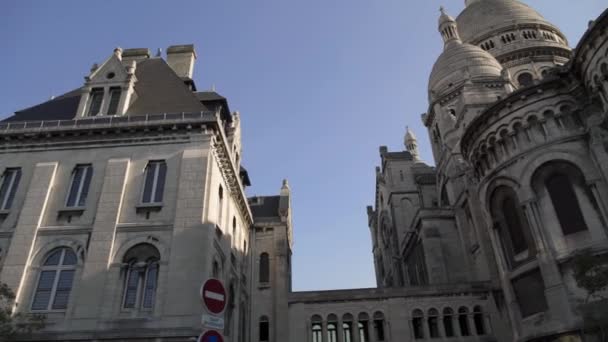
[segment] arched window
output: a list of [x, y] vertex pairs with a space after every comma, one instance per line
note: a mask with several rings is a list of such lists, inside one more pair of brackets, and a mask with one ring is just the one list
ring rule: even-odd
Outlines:
[[458, 311], [458, 319], [461, 335], [462, 336], [470, 336], [470, 332], [468, 320], [468, 309], [465, 307], [460, 307]]
[[231, 282], [229, 288], [226, 309], [225, 318], [225, 322], [224, 335], [229, 336], [232, 330], [232, 320], [234, 312], [235, 306], [236, 308], [235, 301], [235, 287], [233, 282]]
[[412, 316], [412, 327], [415, 339], [424, 339], [424, 332], [423, 323], [424, 315], [422, 311], [418, 309], [417, 309], [413, 311]]
[[557, 173], [547, 178], [545, 182], [545, 185], [549, 194], [564, 235], [571, 234], [586, 230], [587, 228], [577, 197], [572, 184], [568, 176], [564, 174]]
[[269, 324], [269, 320], [267, 316], [262, 316], [259, 321], [259, 342], [264, 342], [269, 341], [269, 331], [270, 333]]
[[448, 337], [453, 337], [455, 336], [454, 332], [453, 321], [453, 317], [454, 311], [450, 308], [445, 308], [443, 311], [443, 323], [445, 331], [445, 336]]
[[337, 323], [333, 322], [331, 322], [327, 324], [327, 342], [337, 342]]
[[362, 342], [368, 342], [370, 341], [369, 336], [369, 316], [365, 313], [360, 313], [358, 319], [358, 325], [359, 341]]
[[[592, 220], [594, 217], [598, 219], [600, 218], [597, 202], [586, 183], [585, 178], [581, 171], [575, 166], [567, 162], [555, 161], [546, 164], [540, 167], [535, 173], [533, 180], [533, 186], [536, 193], [543, 199], [543, 186], [549, 195], [551, 205], [561, 227], [562, 233], [566, 235], [577, 233], [588, 229], [587, 220]], [[589, 212], [584, 216], [580, 202], [586, 203], [585, 207], [593, 208], [596, 212]]]
[[534, 256], [535, 249], [528, 222], [522, 210], [514, 190], [505, 186], [500, 186], [493, 192], [491, 202], [491, 212], [503, 244], [505, 255], [510, 267], [514, 267], [518, 264]]
[[263, 253], [260, 255], [259, 276], [259, 282], [262, 283], [269, 283], [269, 267], [270, 269], [269, 261], [269, 257], [268, 253]]
[[533, 78], [532, 74], [528, 72], [523, 72], [518, 76], [517, 80], [520, 87], [526, 87], [532, 85], [534, 81]]
[[473, 315], [475, 328], [477, 335], [485, 335], [484, 316], [482, 310], [480, 306], [475, 306], [473, 311], [474, 313]]
[[384, 314], [378, 311], [374, 313], [374, 321], [373, 321], [376, 340], [377, 341], [383, 341], [385, 340], [384, 319]]
[[343, 342], [352, 342], [353, 340], [352, 323], [353, 325], [353, 316], [350, 314], [345, 314], [342, 319], [342, 322]]
[[236, 217], [233, 217], [232, 226], [232, 241], [235, 242], [233, 245], [236, 245], [236, 226], [237, 226]]
[[45, 310], [65, 310], [68, 304], [69, 298], [73, 283], [77, 261], [76, 254], [69, 248], [63, 247], [54, 250], [49, 253], [42, 265], [32, 305], [32, 311]]
[[430, 337], [432, 338], [436, 338], [440, 337], [439, 331], [438, 312], [436, 309], [430, 309], [428, 312], [428, 320], [427, 318], [429, 329]]
[[221, 226], [223, 211], [223, 203], [224, 193], [223, 188], [220, 184], [219, 186], [218, 191], [218, 203], [217, 220], [216, 224], [219, 226]]
[[142, 243], [135, 246], [128, 250], [123, 258], [123, 262], [127, 267], [125, 275], [125, 280], [123, 302], [124, 309], [152, 309], [154, 305], [157, 289], [160, 254], [154, 246], [146, 243]]
[[313, 323], [312, 326], [312, 342], [323, 342], [322, 339], [322, 323]]

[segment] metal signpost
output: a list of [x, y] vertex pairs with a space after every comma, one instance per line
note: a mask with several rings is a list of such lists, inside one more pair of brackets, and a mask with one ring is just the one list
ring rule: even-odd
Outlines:
[[223, 335], [215, 330], [222, 330], [224, 327], [224, 320], [223, 313], [226, 306], [227, 298], [225, 289], [221, 281], [214, 279], [209, 279], [201, 286], [200, 293], [200, 297], [203, 305], [208, 313], [203, 313], [201, 322], [205, 331], [198, 337], [198, 342], [223, 342]]

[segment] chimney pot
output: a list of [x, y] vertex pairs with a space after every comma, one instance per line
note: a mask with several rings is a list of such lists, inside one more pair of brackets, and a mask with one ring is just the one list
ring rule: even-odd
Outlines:
[[185, 45], [174, 45], [167, 48], [167, 57], [166, 59], [167, 63], [174, 71], [179, 77], [192, 79], [193, 73], [194, 63], [197, 57], [195, 49], [193, 44], [189, 44]]

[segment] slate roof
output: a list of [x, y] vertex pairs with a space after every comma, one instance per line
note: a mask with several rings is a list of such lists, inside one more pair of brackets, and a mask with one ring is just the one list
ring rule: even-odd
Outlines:
[[279, 217], [279, 210], [280, 196], [260, 196], [258, 197], [254, 197], [249, 199], [249, 203], [252, 213], [254, 217]]
[[[222, 118], [227, 121], [232, 121], [226, 98], [214, 92], [205, 92], [193, 93], [184, 82], [169, 66], [163, 58], [151, 58], [138, 61], [135, 73], [137, 80], [135, 87], [136, 99], [127, 110], [126, 115], [137, 115], [171, 113], [213, 111], [221, 109]], [[75, 118], [80, 98], [81, 88], [77, 88], [53, 99], [23, 110], [18, 111], [12, 116], [2, 121], [32, 121], [55, 120], [69, 120]]]

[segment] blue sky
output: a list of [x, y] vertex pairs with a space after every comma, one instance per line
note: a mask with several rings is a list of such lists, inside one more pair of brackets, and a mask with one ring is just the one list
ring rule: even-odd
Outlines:
[[[374, 202], [374, 168], [379, 162], [378, 146], [386, 145], [392, 150], [401, 150], [405, 126], [409, 125], [418, 134], [423, 160], [432, 163], [428, 140], [419, 115], [427, 110], [426, 91], [428, 76], [435, 60], [442, 50], [442, 41], [436, 29], [439, 6], [443, 4], [455, 17], [465, 5], [462, 0], [309, 0], [83, 1], [57, 1], [5, 0], [0, 3], [0, 75], [0, 114], [6, 115], [80, 86], [91, 65], [108, 57], [116, 45], [124, 48], [145, 47], [154, 50], [176, 44], [194, 43], [198, 53], [194, 78], [200, 91], [215, 85], [217, 91], [228, 98], [232, 110], [240, 110], [244, 128], [244, 161], [253, 182], [248, 195], [269, 195], [278, 193], [283, 178], [289, 178], [293, 197], [295, 236], [293, 280], [295, 290], [370, 287], [375, 286], [369, 233], [365, 207]], [[527, 0], [529, 4], [562, 29], [574, 46], [585, 31], [588, 21], [598, 16], [606, 7], [606, 0]]]

